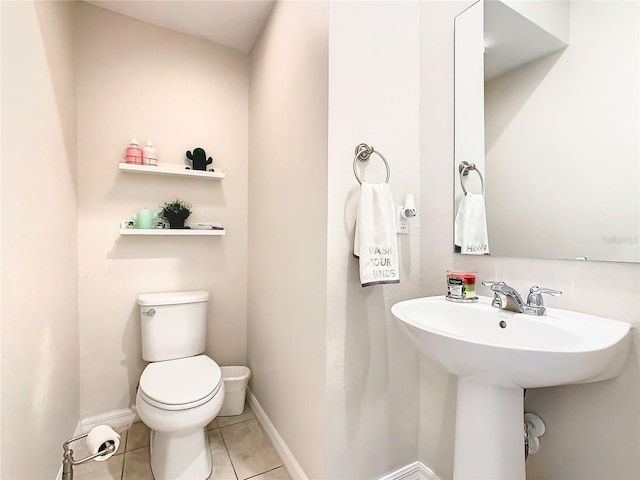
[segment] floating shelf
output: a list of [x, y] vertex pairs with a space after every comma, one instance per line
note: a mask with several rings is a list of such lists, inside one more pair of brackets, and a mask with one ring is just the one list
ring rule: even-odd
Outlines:
[[185, 229], [134, 229], [120, 228], [120, 235], [154, 236], [224, 236], [227, 232], [224, 230], [207, 230]]
[[124, 163], [119, 163], [119, 169], [124, 172], [131, 172], [149, 174], [164, 175], [185, 176], [207, 178], [220, 180], [225, 178], [225, 174], [221, 172], [200, 171], [200, 170], [187, 169], [183, 166], [170, 164], [160, 164], [156, 166], [137, 165]]

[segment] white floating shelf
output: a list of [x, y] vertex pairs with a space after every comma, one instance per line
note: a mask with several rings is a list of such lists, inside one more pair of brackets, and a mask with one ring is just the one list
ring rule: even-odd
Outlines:
[[120, 235], [156, 236], [222, 236], [226, 234], [226, 230], [207, 230], [185, 229], [134, 229], [120, 228]]
[[124, 172], [130, 172], [150, 174], [185, 176], [208, 178], [220, 180], [225, 178], [225, 174], [221, 172], [215, 172], [187, 169], [183, 166], [171, 164], [160, 164], [156, 166], [138, 165], [123, 163], [119, 163], [119, 169]]

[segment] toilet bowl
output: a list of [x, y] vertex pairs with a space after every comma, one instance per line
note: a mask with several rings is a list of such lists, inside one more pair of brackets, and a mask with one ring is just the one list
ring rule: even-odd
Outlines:
[[152, 363], [148, 365], [142, 374], [136, 398], [138, 414], [144, 423], [152, 430], [150, 446], [151, 450], [151, 466], [155, 480], [191, 480], [208, 478], [212, 470], [211, 456], [206, 437], [205, 426], [214, 419], [221, 409], [224, 397], [224, 385], [219, 367], [213, 360], [203, 354], [198, 356]]

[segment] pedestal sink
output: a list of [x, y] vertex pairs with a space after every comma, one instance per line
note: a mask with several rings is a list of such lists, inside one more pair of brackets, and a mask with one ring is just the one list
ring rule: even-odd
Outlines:
[[458, 378], [454, 464], [454, 479], [516, 480], [525, 478], [525, 463], [523, 441], [523, 388], [530, 388], [594, 382], [614, 378], [622, 370], [631, 346], [628, 323], [549, 307], [545, 316], [535, 316], [499, 310], [491, 306], [491, 298], [481, 297], [477, 303], [455, 303], [447, 301], [444, 296], [411, 299], [397, 303], [390, 308], [421, 354]]

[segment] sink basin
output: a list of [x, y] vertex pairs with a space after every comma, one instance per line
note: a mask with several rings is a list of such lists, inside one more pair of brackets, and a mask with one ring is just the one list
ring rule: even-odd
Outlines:
[[447, 301], [444, 296], [413, 299], [397, 303], [390, 309], [422, 355], [457, 377], [456, 425], [453, 479], [525, 480], [523, 388], [530, 388], [594, 382], [614, 378], [622, 370], [631, 346], [630, 325], [622, 322], [548, 307], [546, 316], [534, 316], [504, 311], [492, 307], [490, 297], [480, 297], [478, 303], [456, 303]]
[[440, 365], [445, 371], [458, 376], [471, 377], [477, 381], [496, 386], [529, 388], [593, 382], [616, 377], [623, 366], [630, 348], [629, 324], [617, 321], [569, 311], [548, 308], [546, 316], [535, 316], [509, 312], [492, 308], [490, 298], [481, 296], [478, 303], [452, 303], [441, 296], [420, 298], [400, 302], [392, 306], [391, 311], [407, 331], [410, 338], [421, 354]]

